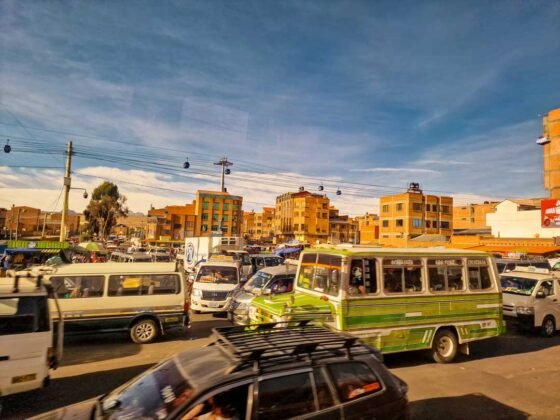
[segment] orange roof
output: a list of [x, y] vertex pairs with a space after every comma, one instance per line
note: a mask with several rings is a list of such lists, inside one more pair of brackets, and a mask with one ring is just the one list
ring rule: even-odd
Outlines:
[[528, 254], [542, 255], [555, 252], [560, 252], [560, 246], [510, 246], [488, 245], [483, 245], [470, 248], [470, 249], [489, 252], [498, 252], [502, 253], [507, 252], [518, 252]]

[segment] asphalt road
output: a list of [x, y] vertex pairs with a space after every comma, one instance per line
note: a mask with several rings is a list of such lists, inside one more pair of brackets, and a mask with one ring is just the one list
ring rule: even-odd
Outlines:
[[[409, 394], [413, 419], [491, 419], [560, 418], [560, 335], [549, 339], [530, 334], [509, 333], [500, 337], [471, 344], [470, 356], [460, 356], [456, 363], [443, 365], [433, 363], [421, 352], [404, 353], [386, 356], [385, 361], [388, 367], [409, 384]], [[6, 397], [1, 418], [12, 419], [26, 418], [59, 407], [81, 401], [110, 391], [164, 358], [182, 350], [199, 347], [209, 342], [208, 337], [212, 327], [229, 325], [225, 319], [214, 318], [210, 315], [197, 315], [188, 333], [178, 333], [148, 345], [137, 345], [130, 342], [126, 334], [107, 334], [67, 338], [65, 345], [64, 361], [59, 369], [53, 372], [51, 385], [45, 389]]]

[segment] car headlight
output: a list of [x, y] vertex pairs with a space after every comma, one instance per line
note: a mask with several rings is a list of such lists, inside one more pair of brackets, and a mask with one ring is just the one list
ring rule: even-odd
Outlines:
[[195, 297], [202, 297], [202, 290], [200, 289], [193, 288], [192, 291], [192, 296]]
[[534, 314], [534, 308], [532, 307], [516, 307], [516, 313], [521, 314], [531, 315]]

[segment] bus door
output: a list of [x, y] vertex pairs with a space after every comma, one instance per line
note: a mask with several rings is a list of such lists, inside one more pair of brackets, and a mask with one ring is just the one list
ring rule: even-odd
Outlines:
[[372, 315], [375, 315], [375, 295], [377, 295], [379, 290], [377, 275], [377, 262], [375, 258], [362, 258], [350, 260], [348, 284], [346, 288], [346, 297], [344, 313], [346, 328], [350, 330], [354, 329], [373, 328], [375, 327], [372, 322]]

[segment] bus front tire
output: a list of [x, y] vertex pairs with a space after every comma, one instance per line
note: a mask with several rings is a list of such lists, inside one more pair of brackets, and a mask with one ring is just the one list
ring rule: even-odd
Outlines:
[[556, 327], [554, 318], [550, 315], [549, 315], [544, 318], [541, 328], [541, 335], [545, 337], [552, 337], [555, 333]]
[[448, 363], [452, 362], [455, 358], [457, 354], [458, 348], [458, 341], [455, 333], [448, 329], [440, 329], [436, 334], [432, 346], [431, 355], [435, 362], [440, 363]]
[[155, 321], [151, 319], [146, 318], [135, 322], [130, 330], [130, 336], [133, 342], [139, 344], [145, 344], [149, 343], [153, 341], [157, 338], [158, 334], [158, 327]]

